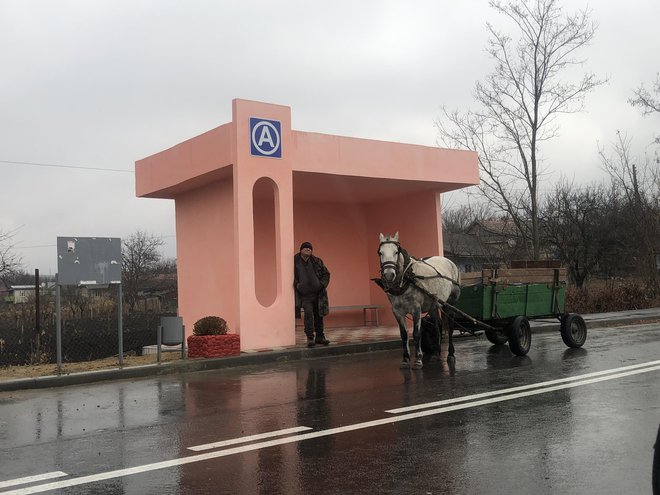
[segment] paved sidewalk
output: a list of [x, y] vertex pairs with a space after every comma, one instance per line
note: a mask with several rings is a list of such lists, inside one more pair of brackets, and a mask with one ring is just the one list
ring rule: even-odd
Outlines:
[[[332, 344], [328, 346], [317, 346], [308, 350], [302, 329], [297, 329], [297, 339], [296, 346], [247, 352], [243, 352], [240, 356], [212, 359], [189, 359], [165, 362], [157, 364], [74, 373], [60, 376], [48, 376], [0, 381], [0, 392], [16, 390], [53, 387], [89, 383], [106, 380], [134, 378], [167, 374], [263, 364], [376, 351], [380, 350], [399, 349], [401, 345], [398, 327], [372, 327], [332, 328], [326, 329], [326, 335]], [[639, 321], [660, 322], [660, 307], [641, 310], [583, 315], [588, 329], [625, 324]], [[540, 319], [531, 321], [532, 333], [559, 332], [559, 323], [557, 319]], [[481, 338], [455, 332], [456, 341], [466, 338]]]

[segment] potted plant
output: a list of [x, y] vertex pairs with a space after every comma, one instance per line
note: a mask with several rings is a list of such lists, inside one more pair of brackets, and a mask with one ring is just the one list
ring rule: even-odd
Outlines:
[[240, 354], [240, 336], [237, 334], [232, 334], [228, 333], [228, 329], [227, 322], [222, 318], [215, 316], [208, 316], [202, 318], [196, 322], [193, 327], [193, 334], [187, 338], [188, 352], [188, 357], [192, 358], [199, 357], [209, 358], [231, 356]]

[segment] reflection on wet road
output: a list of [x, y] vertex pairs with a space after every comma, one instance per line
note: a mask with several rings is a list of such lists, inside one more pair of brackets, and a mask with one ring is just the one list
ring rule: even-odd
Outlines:
[[0, 493], [37, 493], [59, 489], [66, 493], [433, 493], [594, 493], [648, 493], [654, 434], [658, 426], [660, 390], [658, 326], [647, 325], [629, 329], [610, 329], [592, 333], [585, 349], [566, 349], [556, 335], [535, 336], [533, 349], [523, 360], [507, 350], [475, 339], [457, 344], [457, 364], [452, 370], [443, 362], [427, 362], [423, 371], [399, 370], [397, 351], [287, 363], [267, 368], [253, 367], [58, 389], [0, 394]]

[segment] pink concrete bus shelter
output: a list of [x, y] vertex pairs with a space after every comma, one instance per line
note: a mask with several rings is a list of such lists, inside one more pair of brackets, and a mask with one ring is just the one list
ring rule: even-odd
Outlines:
[[[322, 257], [331, 272], [329, 291], [330, 307], [381, 304], [380, 324], [395, 324], [385, 294], [369, 279], [379, 274], [379, 261], [376, 254], [379, 233], [399, 232], [402, 245], [417, 257], [443, 254], [439, 194], [479, 183], [477, 153], [406, 144], [345, 137], [292, 130], [290, 107], [237, 99], [232, 102], [232, 121], [136, 162], [136, 192], [138, 197], [175, 199], [179, 313], [190, 335], [194, 322], [207, 315], [219, 316], [228, 321], [231, 332], [240, 334], [242, 351], [295, 345], [293, 257], [302, 241], [311, 241], [316, 255]], [[326, 326], [362, 326], [363, 311], [337, 311], [326, 318]]]

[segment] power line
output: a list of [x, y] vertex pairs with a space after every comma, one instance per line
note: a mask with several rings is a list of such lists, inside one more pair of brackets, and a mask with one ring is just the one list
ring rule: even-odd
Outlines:
[[116, 172], [131, 173], [135, 172], [133, 170], [123, 169], [114, 169], [94, 167], [87, 167], [71, 165], [66, 165], [43, 163], [28, 162], [16, 161], [4, 160], [0, 160], [0, 163], [8, 164], [13, 165], [21, 165], [34, 166], [47, 167], [60, 168], [77, 169], [97, 171]]
[[48, 245], [42, 245], [26, 246], [22, 246], [18, 245], [14, 247], [18, 248], [23, 249], [39, 248], [56, 247], [56, 245], [55, 244], [52, 244]]

